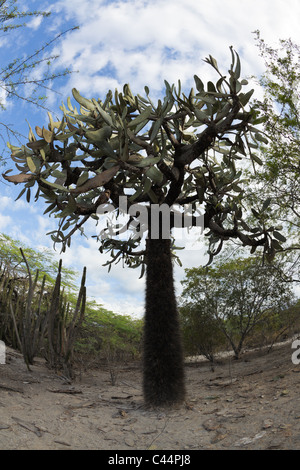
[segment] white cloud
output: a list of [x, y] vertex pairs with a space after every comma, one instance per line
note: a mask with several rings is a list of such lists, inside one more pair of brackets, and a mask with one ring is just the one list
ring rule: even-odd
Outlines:
[[135, 297], [127, 297], [125, 296], [119, 299], [111, 299], [105, 302], [105, 308], [112, 311], [112, 312], [131, 316], [132, 318], [139, 319], [143, 317], [144, 313], [144, 302], [142, 301], [139, 302]]
[[300, 11], [300, 3], [296, 0], [273, 0], [271, 8], [269, 0], [250, 2], [235, 0], [214, 0], [214, 2], [187, 0], [158, 0], [150, 2], [141, 0], [106, 2], [88, 0], [84, 2], [65, 0], [55, 4], [55, 10], [80, 24], [80, 29], [67, 37], [60, 43], [61, 63], [80, 72], [71, 76], [69, 85], [75, 86], [84, 93], [103, 94], [110, 88], [129, 82], [134, 90], [141, 92], [146, 84], [156, 92], [162, 88], [164, 79], [175, 83], [179, 77], [184, 83], [191, 85], [193, 74], [210, 73], [209, 67], [201, 61], [208, 53], [216, 57], [226, 70], [230, 62], [229, 45], [235, 48], [242, 54], [245, 75], [262, 72], [262, 63], [259, 59], [252, 32], [259, 28], [267, 42], [275, 43], [280, 37], [291, 36], [296, 42], [299, 38], [298, 20]]
[[34, 30], [37, 30], [40, 26], [43, 20], [43, 17], [41, 16], [36, 16], [35, 18], [34, 16], [32, 20], [27, 22], [27, 27], [28, 27]]
[[[46, 233], [56, 229], [57, 227], [57, 223], [55, 220], [55, 219], [45, 216], [38, 215], [37, 218], [37, 224], [38, 222], [37, 228], [37, 232], [41, 234], [43, 233], [47, 234]], [[50, 236], [49, 239], [50, 241]]]
[[[16, 201], [14, 197], [8, 196], [0, 196], [0, 207], [3, 211], [3, 209], [15, 212], [18, 211], [29, 211], [36, 214], [37, 210], [36, 206], [28, 204], [24, 199], [19, 199]], [[18, 188], [18, 191], [16, 191], [16, 195], [20, 192], [22, 188]]]
[[4, 215], [0, 214], [0, 230], [1, 232], [5, 231], [5, 230], [12, 222], [12, 218], [9, 216]]
[[11, 198], [7, 196], [0, 196], [0, 205], [1, 209], [4, 209], [8, 207], [9, 206], [11, 206], [11, 202], [12, 202]]

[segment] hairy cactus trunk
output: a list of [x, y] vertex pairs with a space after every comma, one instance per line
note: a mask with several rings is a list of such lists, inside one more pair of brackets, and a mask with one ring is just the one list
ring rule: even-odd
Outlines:
[[144, 374], [143, 384], [145, 401], [148, 405], [157, 406], [168, 406], [182, 402], [185, 396], [184, 373], [183, 355], [173, 277], [173, 269], [171, 255], [171, 243], [169, 239], [152, 239], [148, 238], [147, 243], [146, 309], [145, 314], [144, 341], [144, 354], [143, 358]]

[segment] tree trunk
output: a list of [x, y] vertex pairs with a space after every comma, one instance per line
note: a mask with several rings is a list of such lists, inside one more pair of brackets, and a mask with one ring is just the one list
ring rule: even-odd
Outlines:
[[168, 406], [183, 402], [185, 395], [184, 372], [184, 364], [179, 322], [173, 278], [173, 269], [171, 255], [171, 241], [167, 239], [152, 239], [148, 238], [146, 259], [147, 263], [146, 286], [146, 303], [144, 337], [144, 353], [143, 358], [144, 374], [143, 383], [145, 404], [155, 406]]

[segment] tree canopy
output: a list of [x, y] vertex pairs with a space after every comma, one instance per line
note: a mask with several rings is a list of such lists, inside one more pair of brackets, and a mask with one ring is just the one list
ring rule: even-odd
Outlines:
[[269, 46], [261, 37], [260, 32], [256, 31], [257, 44], [261, 55], [264, 60], [266, 69], [259, 81], [264, 93], [263, 100], [256, 100], [256, 105], [264, 116], [263, 128], [265, 133], [270, 136], [268, 145], [261, 144], [259, 155], [263, 163], [251, 177], [248, 195], [249, 206], [263, 206], [264, 200], [268, 199], [268, 205], [263, 214], [252, 213], [254, 218], [263, 217], [281, 228], [281, 235], [274, 230], [276, 249], [285, 258], [286, 264], [285, 271], [293, 275], [295, 280], [299, 280], [299, 250], [300, 246], [299, 233], [300, 219], [299, 176], [300, 105], [299, 98], [300, 88], [300, 69], [299, 65], [300, 53], [299, 46], [290, 40], [281, 40], [278, 48]]
[[[4, 174], [5, 179], [16, 184], [23, 183], [24, 187], [20, 195], [26, 194], [28, 202], [36, 182], [38, 187], [35, 198], [44, 197], [47, 207], [45, 212], [58, 218], [59, 222], [58, 230], [50, 235], [55, 243], [62, 243], [63, 250], [70, 244], [72, 234], [77, 230], [84, 231], [84, 224], [90, 217], [98, 219], [97, 210], [100, 205], [110, 200], [118, 213], [120, 205], [120, 196], [127, 196], [128, 207], [137, 203], [173, 206], [200, 205], [204, 211], [204, 225], [209, 231], [211, 258], [220, 251], [224, 240], [234, 238], [251, 247], [263, 246], [266, 254], [274, 253], [272, 232], [275, 228], [261, 225], [252, 229], [243, 221], [242, 201], [244, 196], [242, 159], [254, 165], [262, 164], [256, 152], [260, 142], [267, 142], [258, 127], [262, 121], [257, 108], [248, 105], [254, 90], [243, 91], [249, 82], [241, 78], [241, 66], [239, 57], [231, 47], [232, 61], [228, 77], [221, 72], [215, 59], [210, 56], [205, 59], [217, 75], [216, 83], [209, 81], [206, 87], [198, 76], [194, 76], [196, 92], [193, 88], [187, 96], [183, 91], [179, 80], [178, 87], [165, 82], [165, 97], [155, 105], [149, 95], [149, 89], [145, 85], [145, 95], [133, 95], [129, 86], [125, 85], [122, 92], [108, 92], [104, 100], [83, 98], [77, 90], [73, 89], [74, 106], [69, 98], [66, 106], [62, 103], [63, 119], [55, 122], [50, 114], [48, 128], [43, 125], [35, 127], [35, 135], [30, 127], [29, 142], [21, 147], [10, 146], [12, 158], [20, 172], [17, 176]], [[127, 266], [135, 267], [144, 264], [143, 252], [136, 251], [140, 241], [129, 237], [126, 241], [106, 236], [99, 238], [100, 250], [111, 250], [113, 263], [122, 259]], [[172, 211], [170, 229], [174, 226], [174, 215]], [[127, 229], [135, 219], [133, 215], [128, 222]], [[195, 213], [192, 224], [197, 224]]]

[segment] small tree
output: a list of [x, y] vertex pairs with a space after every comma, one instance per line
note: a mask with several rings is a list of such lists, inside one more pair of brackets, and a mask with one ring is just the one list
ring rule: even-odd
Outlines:
[[219, 322], [211, 313], [210, 309], [207, 307], [205, 299], [196, 303], [184, 303], [179, 310], [180, 314], [183, 342], [185, 353], [191, 355], [204, 355], [210, 362], [213, 367], [215, 360], [216, 353], [226, 346], [226, 339], [219, 326]]
[[245, 259], [239, 258], [234, 260], [225, 262], [220, 262], [214, 267], [186, 269], [187, 277], [183, 282], [184, 288], [182, 296], [190, 301], [192, 306], [204, 309], [213, 318], [217, 320], [220, 328], [230, 343], [237, 359], [239, 357], [245, 342], [256, 326], [265, 322], [265, 318], [268, 313], [274, 314], [287, 307], [294, 298], [289, 284], [284, 282], [279, 274], [279, 266], [262, 265], [261, 260], [257, 258], [251, 258]]
[[[45, 212], [56, 216], [59, 221], [58, 231], [50, 233], [54, 243], [62, 243], [63, 250], [70, 245], [72, 236], [77, 230], [84, 231], [84, 223], [91, 218], [99, 219], [99, 210], [107, 200], [118, 214], [121, 210], [121, 202], [126, 199], [128, 220], [125, 226], [128, 235], [127, 239], [114, 237], [107, 230], [98, 238], [101, 252], [105, 249], [113, 255], [109, 264], [122, 260], [125, 266], [146, 268], [146, 304], [144, 338], [144, 393], [146, 402], [152, 405], [166, 405], [181, 402], [185, 395], [183, 356], [173, 278], [171, 232], [175, 225], [183, 226], [183, 207], [189, 203], [192, 213], [190, 225], [201, 225], [208, 230], [210, 259], [221, 250], [224, 240], [233, 238], [253, 248], [260, 246], [266, 255], [274, 256], [272, 227], [268, 229], [265, 224], [251, 229], [244, 223], [241, 203], [243, 198], [242, 177], [243, 166], [236, 168], [243, 157], [253, 164], [259, 160], [253, 150], [258, 147], [257, 141], [266, 140], [255, 126], [260, 121], [256, 109], [248, 105], [254, 90], [244, 92], [247, 81], [241, 79], [241, 66], [239, 57], [231, 47], [232, 61], [228, 76], [221, 73], [215, 59], [210, 56], [205, 60], [217, 74], [216, 83], [208, 82], [206, 88], [198, 76], [194, 76], [196, 89], [185, 95], [178, 81], [178, 88], [165, 82], [166, 96], [155, 105], [149, 97], [149, 88], [145, 86], [145, 95], [133, 95], [128, 85], [124, 86], [123, 93], [109, 91], [105, 99], [85, 99], [73, 88], [73, 95], [79, 109], [68, 100], [68, 108], [62, 105], [63, 119], [55, 123], [51, 116], [48, 128], [35, 126], [37, 138], [31, 129], [27, 145], [12, 149], [12, 158], [21, 172], [16, 175], [4, 174], [7, 181], [24, 184], [23, 192], [29, 201], [33, 185], [38, 184], [36, 199], [43, 196], [48, 207]], [[148, 230], [145, 249], [140, 249], [143, 223]], [[203, 209], [203, 217], [197, 215], [197, 202]], [[141, 223], [140, 213], [146, 214]], [[136, 229], [132, 237], [131, 228]]]
[[[263, 206], [264, 200], [269, 199], [269, 205], [264, 215], [269, 222], [273, 220], [274, 225], [283, 226], [288, 243], [280, 248], [281, 242], [286, 240], [282, 235], [274, 232], [276, 248], [280, 253], [285, 262], [284, 271], [293, 275], [294, 280], [300, 281], [299, 271], [300, 243], [299, 235], [300, 221], [300, 168], [299, 164], [300, 118], [300, 46], [294, 43], [289, 39], [279, 41], [279, 46], [275, 48], [267, 44], [261, 37], [257, 30], [256, 37], [258, 47], [265, 64], [265, 73], [259, 78], [259, 83], [262, 87], [264, 94], [262, 101], [257, 101], [256, 105], [264, 116], [262, 125], [266, 133], [271, 136], [268, 145], [261, 145], [259, 155], [264, 165], [257, 168], [257, 172], [251, 176], [253, 189], [249, 194], [249, 205]], [[261, 214], [254, 211], [253, 218], [260, 218]]]
[[[59, 262], [54, 259], [53, 254], [50, 249], [43, 249], [42, 251], [32, 248], [18, 240], [11, 237], [3, 233], [0, 233], [0, 261], [10, 274], [12, 278], [19, 279], [25, 279], [28, 275], [28, 271], [24, 265], [24, 259], [21, 253], [23, 251], [30, 270], [32, 272], [39, 271], [39, 281], [42, 281], [44, 275], [46, 274], [48, 279], [48, 283], [54, 286], [59, 266]], [[62, 286], [66, 288], [69, 292], [76, 289], [75, 279], [77, 274], [74, 270], [63, 267], [62, 270], [63, 275]]]

